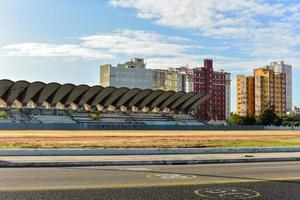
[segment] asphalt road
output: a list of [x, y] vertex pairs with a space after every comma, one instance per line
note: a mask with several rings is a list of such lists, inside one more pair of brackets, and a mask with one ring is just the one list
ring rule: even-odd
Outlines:
[[300, 200], [300, 162], [281, 162], [279, 163], [227, 164], [205, 165], [152, 166], [93, 167], [77, 168], [0, 168], [0, 199], [113, 199], [168, 199], [172, 200], [187, 199], [241, 199]]

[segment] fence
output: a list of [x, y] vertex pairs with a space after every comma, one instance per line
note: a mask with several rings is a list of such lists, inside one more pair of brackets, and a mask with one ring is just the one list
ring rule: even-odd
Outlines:
[[222, 130], [226, 131], [227, 130], [264, 130], [264, 126], [228, 126], [218, 125], [214, 126], [204, 125], [155, 125], [133, 124], [98, 124], [86, 123], [74, 124], [60, 123], [44, 124], [38, 123], [34, 124], [26, 123], [0, 123], [0, 130]]
[[297, 126], [267, 126], [263, 128], [266, 130], [300, 130], [300, 127], [299, 126], [295, 127]]

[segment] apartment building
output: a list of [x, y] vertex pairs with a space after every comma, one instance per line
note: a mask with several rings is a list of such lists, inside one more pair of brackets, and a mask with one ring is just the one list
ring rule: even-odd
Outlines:
[[194, 85], [194, 92], [199, 93], [208, 94], [212, 94], [212, 98], [208, 101], [206, 101], [202, 111], [203, 119], [208, 120], [212, 118], [216, 120], [224, 120], [228, 118], [230, 114], [230, 73], [224, 72], [223, 70], [219, 72], [218, 71], [214, 71], [213, 66], [213, 60], [209, 59], [204, 59], [204, 67], [195, 68], [193, 69]]
[[278, 73], [273, 70], [265, 68], [259, 68], [253, 70], [253, 76], [237, 75], [237, 113], [241, 116], [258, 116], [264, 112], [267, 108], [274, 107], [276, 113], [280, 116], [285, 115], [286, 111], [286, 77], [285, 73]]
[[292, 65], [289, 65], [287, 64], [283, 61], [275, 61], [277, 62], [272, 62], [265, 68], [273, 70], [276, 73], [284, 73], [286, 77], [286, 108], [287, 112], [288, 112], [292, 111], [293, 107], [292, 94]]

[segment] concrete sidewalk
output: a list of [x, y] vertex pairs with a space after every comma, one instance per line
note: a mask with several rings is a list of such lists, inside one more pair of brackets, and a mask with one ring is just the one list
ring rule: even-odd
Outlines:
[[262, 162], [295, 161], [300, 161], [300, 152], [287, 152], [283, 153], [262, 153], [240, 154], [189, 154], [167, 155], [139, 155], [105, 156], [0, 156], [0, 167], [49, 167], [94, 166], [110, 166], [133, 165], [157, 165], [188, 164], [195, 164], [218, 163], [227, 163]]

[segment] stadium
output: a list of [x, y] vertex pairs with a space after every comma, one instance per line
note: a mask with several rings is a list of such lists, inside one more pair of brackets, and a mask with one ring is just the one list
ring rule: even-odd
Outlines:
[[103, 129], [165, 129], [164, 127], [170, 127], [168, 129], [184, 129], [190, 126], [201, 126], [203, 123], [194, 118], [191, 114], [194, 110], [199, 108], [203, 103], [212, 97], [208, 94], [202, 94], [147, 89], [143, 90], [137, 88], [131, 89], [123, 87], [120, 88], [95, 86], [67, 84], [35, 82], [19, 81], [14, 82], [10, 80], [0, 80], [0, 105], [1, 109], [0, 118], [0, 125], [2, 129]]

